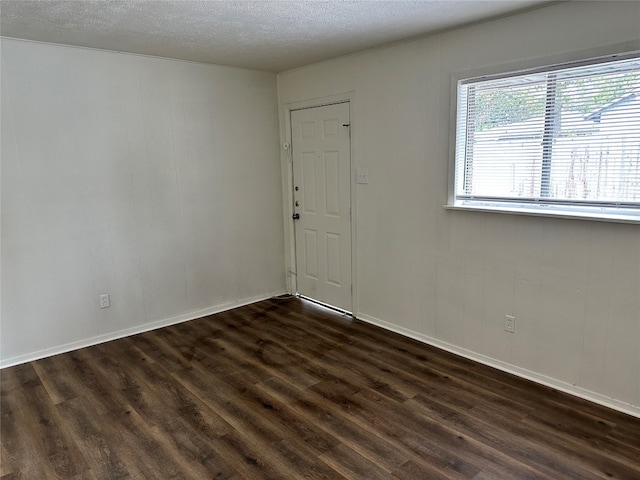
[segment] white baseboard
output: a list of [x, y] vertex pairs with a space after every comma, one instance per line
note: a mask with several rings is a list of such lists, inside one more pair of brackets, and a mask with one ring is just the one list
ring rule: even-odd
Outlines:
[[[478, 353], [390, 323], [360, 312], [355, 315], [357, 319], [469, 359], [561, 391], [628, 414], [640, 418], [640, 407], [534, 372]], [[13, 357], [0, 361], [0, 369], [79, 349], [133, 335], [218, 313], [264, 300], [288, 292], [282, 291], [264, 295], [245, 298], [153, 322], [148, 323], [82, 340]]]
[[171, 325], [188, 321], [229, 310], [235, 308], [268, 299], [274, 296], [286, 293], [285, 290], [264, 295], [250, 297], [233, 301], [199, 310], [167, 318], [162, 320], [151, 322], [73, 342], [1, 360], [0, 365], [1, 369], [59, 354], [137, 334]]
[[357, 319], [416, 340], [421, 342], [480, 363], [561, 391], [624, 413], [640, 418], [640, 406], [633, 405], [577, 386], [516, 366], [434, 338], [390, 323], [360, 312], [356, 314]]

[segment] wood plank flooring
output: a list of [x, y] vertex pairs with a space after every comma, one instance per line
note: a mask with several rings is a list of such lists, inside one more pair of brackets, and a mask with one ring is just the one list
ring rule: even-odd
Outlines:
[[349, 318], [310, 303], [295, 299], [265, 301], [224, 313], [5, 369], [1, 373], [1, 438], [0, 479], [12, 479], [378, 479], [640, 479], [640, 420], [498, 371]]

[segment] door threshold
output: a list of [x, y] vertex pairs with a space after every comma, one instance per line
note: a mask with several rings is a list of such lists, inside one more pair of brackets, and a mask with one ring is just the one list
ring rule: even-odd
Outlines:
[[295, 296], [303, 300], [310, 302], [328, 309], [342, 314], [354, 318], [353, 313], [349, 311], [317, 300], [300, 294], [297, 292]]

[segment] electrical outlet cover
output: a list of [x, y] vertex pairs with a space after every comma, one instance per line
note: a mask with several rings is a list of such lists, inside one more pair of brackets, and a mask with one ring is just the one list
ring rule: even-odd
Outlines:
[[504, 330], [508, 332], [513, 333], [515, 332], [515, 317], [510, 315], [505, 315], [505, 325]]
[[100, 304], [100, 308], [106, 308], [110, 307], [110, 301], [109, 294], [102, 294], [99, 296]]

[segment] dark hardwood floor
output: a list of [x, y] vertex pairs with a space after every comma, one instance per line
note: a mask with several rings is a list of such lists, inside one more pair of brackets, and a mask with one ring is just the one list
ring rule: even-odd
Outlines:
[[298, 299], [266, 301], [220, 314], [2, 370], [0, 479], [175, 479], [301, 479], [305, 478], [350, 479], [640, 479], [640, 419], [584, 401], [351, 319]]

